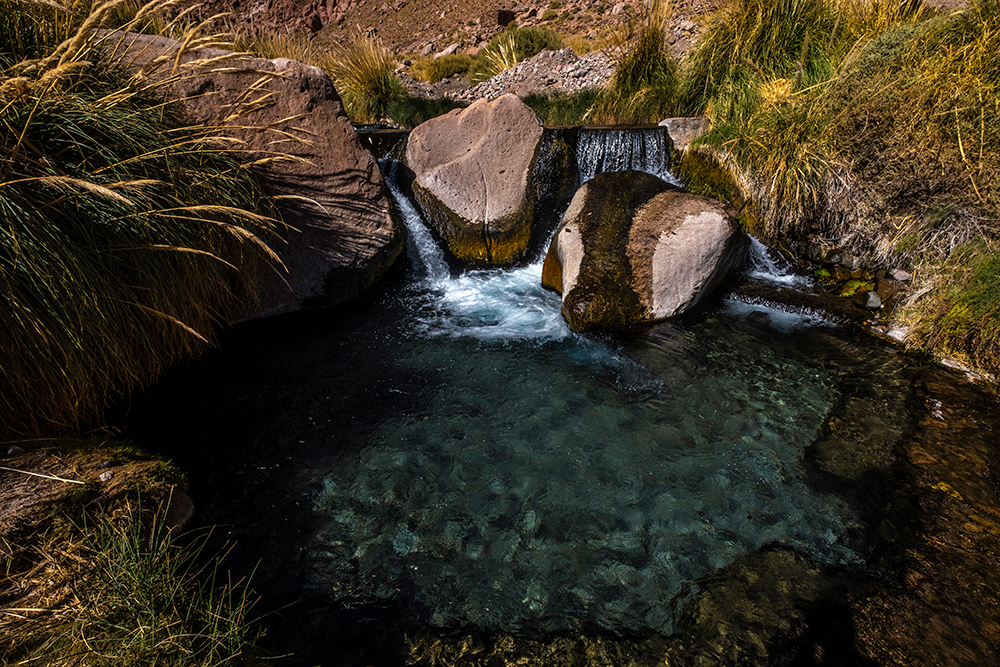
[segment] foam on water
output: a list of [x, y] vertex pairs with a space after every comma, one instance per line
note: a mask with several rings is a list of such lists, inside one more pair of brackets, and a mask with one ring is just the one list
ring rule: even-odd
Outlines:
[[766, 318], [771, 327], [784, 333], [790, 333], [796, 330], [808, 327], [833, 327], [837, 324], [823, 313], [807, 308], [797, 308], [790, 306], [746, 299], [729, 298], [724, 301], [726, 314], [735, 318], [747, 318], [753, 314], [757, 314]]
[[752, 278], [769, 282], [793, 289], [801, 290], [811, 287], [813, 283], [811, 278], [795, 273], [793, 268], [779, 253], [771, 251], [755, 237], [750, 236], [750, 269], [747, 275]]
[[415, 311], [414, 332], [429, 336], [469, 337], [491, 341], [524, 339], [547, 340], [563, 338], [572, 335], [560, 313], [561, 301], [558, 295], [541, 286], [542, 258], [538, 258], [530, 265], [514, 269], [495, 269], [467, 271], [453, 275], [446, 262], [444, 253], [414, 205], [404, 194], [396, 181], [396, 162], [382, 162], [385, 179], [408, 232], [408, 250], [422, 277], [414, 287], [410, 305]]

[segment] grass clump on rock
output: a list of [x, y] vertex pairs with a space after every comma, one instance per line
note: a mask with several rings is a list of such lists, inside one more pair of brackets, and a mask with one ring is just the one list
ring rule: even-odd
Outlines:
[[432, 118], [443, 115], [453, 110], [467, 107], [467, 103], [457, 101], [450, 98], [422, 98], [405, 95], [394, 100], [387, 111], [394, 123], [404, 128], [411, 129]]
[[[115, 44], [113, 36], [93, 33], [114, 6], [106, 3], [66, 37], [50, 31], [51, 25], [73, 25], [73, 14], [56, 8], [19, 3], [6, 6], [10, 18], [0, 30], [0, 56], [7, 66], [0, 78], [0, 294], [4, 307], [0, 325], [0, 413], [4, 414], [0, 434], [7, 437], [31, 437], [71, 431], [113, 397], [154, 378], [173, 362], [204, 347], [217, 324], [246, 311], [254, 302], [257, 279], [275, 257], [268, 246], [274, 221], [259, 212], [267, 206], [250, 173], [248, 156], [211, 128], [189, 126], [163, 98], [166, 81], [130, 76], [104, 56]], [[39, 11], [63, 23], [35, 22]]]

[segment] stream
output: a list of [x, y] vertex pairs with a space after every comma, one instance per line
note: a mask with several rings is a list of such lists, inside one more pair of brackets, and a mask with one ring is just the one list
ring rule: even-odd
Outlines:
[[[124, 433], [145, 446], [171, 455], [189, 474], [200, 524], [220, 524], [218, 539], [236, 543], [226, 561], [259, 592], [275, 652], [295, 651], [294, 664], [664, 664], [881, 664], [878, 651], [893, 648], [883, 632], [901, 632], [890, 612], [874, 617], [870, 600], [907, 599], [906, 576], [931, 529], [924, 506], [954, 498], [930, 485], [954, 478], [983, 487], [982, 508], [995, 490], [996, 403], [960, 376], [845, 327], [820, 312], [746, 300], [727, 288], [694, 313], [613, 336], [571, 333], [559, 313], [559, 296], [540, 288], [541, 258], [517, 269], [460, 271], [449, 263], [385, 161], [386, 180], [409, 231], [408, 262], [401, 262], [368, 298], [339, 308], [248, 323], [225, 334], [218, 349], [172, 372], [129, 406]], [[911, 451], [933, 425], [935, 404], [976, 425], [985, 468], [974, 481], [957, 458], [927, 478]], [[811, 283], [754, 240], [751, 265], [742, 279], [780, 290], [813, 290]], [[968, 650], [939, 664], [996, 664], [996, 645], [972, 617], [951, 641]], [[935, 635], [912, 619], [902, 641], [930, 643]], [[936, 664], [938, 648], [917, 648], [909, 664]], [[645, 170], [659, 169], [655, 148], [639, 140]], [[624, 163], [581, 164], [581, 179]]]

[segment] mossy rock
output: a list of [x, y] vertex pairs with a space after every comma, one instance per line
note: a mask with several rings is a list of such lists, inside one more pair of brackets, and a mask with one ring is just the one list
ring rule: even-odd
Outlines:
[[480, 100], [469, 107], [425, 122], [411, 132], [406, 152], [406, 163], [414, 174], [413, 191], [424, 216], [440, 233], [451, 253], [459, 260], [481, 266], [511, 264], [526, 255], [530, 244], [538, 194], [531, 180], [543, 146], [543, 129], [535, 113], [515, 96], [505, 95], [493, 101]]
[[562, 225], [552, 241], [543, 266], [542, 284], [563, 294], [562, 312], [573, 331], [624, 329], [638, 322], [661, 320], [688, 310], [706, 296], [745, 255], [746, 239], [727, 210], [708, 198], [684, 192], [654, 176], [639, 172], [602, 173], [579, 188], [564, 216]]

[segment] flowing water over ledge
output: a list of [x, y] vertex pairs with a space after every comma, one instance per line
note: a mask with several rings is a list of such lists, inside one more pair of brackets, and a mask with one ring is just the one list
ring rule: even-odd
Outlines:
[[[222, 350], [175, 373], [133, 405], [127, 431], [143, 444], [159, 443], [192, 472], [192, 492], [206, 522], [226, 523], [238, 544], [233, 567], [251, 572], [270, 607], [294, 603], [270, 621], [277, 646], [298, 652], [301, 664], [516, 664], [583, 664], [601, 650], [639, 664], [825, 664], [823, 656], [863, 665], [882, 641], [871, 599], [896, 589], [921, 541], [921, 487], [905, 446], [928, 420], [928, 373], [943, 387], [962, 384], [815, 314], [721, 297], [698, 314], [612, 337], [574, 335], [562, 323], [557, 296], [540, 288], [540, 263], [518, 269], [454, 273], [402, 197], [399, 203], [411, 229], [412, 269], [391, 279], [366, 304], [242, 326], [227, 336]], [[752, 278], [800, 290], [810, 287], [758, 249]], [[996, 414], [976, 407], [981, 433], [994, 433]], [[969, 666], [995, 657], [987, 645], [972, 650]], [[973, 638], [983, 632], [973, 619], [957, 630]]]

